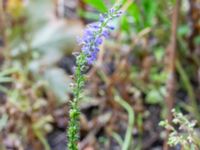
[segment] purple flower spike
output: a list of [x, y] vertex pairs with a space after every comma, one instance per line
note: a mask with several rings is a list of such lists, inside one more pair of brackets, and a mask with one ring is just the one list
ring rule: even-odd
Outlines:
[[103, 37], [105, 38], [109, 38], [110, 32], [112, 30], [114, 30], [114, 27], [109, 25], [110, 22], [115, 18], [119, 17], [120, 13], [121, 15], [121, 11], [119, 11], [117, 7], [116, 8], [112, 8], [107, 14], [101, 14], [99, 18], [99, 22], [94, 23], [87, 26], [86, 30], [84, 32], [83, 36], [79, 41], [82, 45], [82, 52], [86, 55], [87, 63], [89, 64], [93, 64], [93, 63], [97, 58], [98, 53], [99, 51], [99, 47], [102, 43], [103, 41]]

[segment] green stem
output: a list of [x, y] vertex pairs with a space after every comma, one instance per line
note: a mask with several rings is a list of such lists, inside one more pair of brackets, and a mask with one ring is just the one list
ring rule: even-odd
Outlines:
[[126, 132], [124, 141], [122, 146], [122, 150], [128, 150], [130, 147], [132, 139], [132, 131], [134, 123], [134, 112], [131, 106], [124, 100], [116, 94], [115, 98], [115, 102], [116, 100], [128, 113], [128, 125], [127, 130]]
[[85, 82], [85, 77], [83, 73], [83, 71], [86, 61], [85, 55], [82, 53], [77, 57], [76, 64], [77, 62], [77, 66], [75, 70], [75, 84], [73, 90], [74, 95], [74, 99], [71, 101], [71, 105], [69, 115], [70, 120], [69, 121], [69, 125], [67, 134], [68, 140], [68, 150], [78, 150], [79, 130], [80, 127], [79, 123], [80, 109], [78, 105], [79, 102], [81, 98], [82, 88]]
[[179, 61], [177, 59], [176, 66], [178, 71], [185, 87], [187, 91], [188, 95], [190, 99], [190, 103], [193, 109], [192, 111], [194, 114], [194, 115], [197, 119], [200, 124], [200, 116], [198, 108], [198, 105], [196, 99], [195, 100], [194, 90], [190, 83], [189, 79], [187, 75]]

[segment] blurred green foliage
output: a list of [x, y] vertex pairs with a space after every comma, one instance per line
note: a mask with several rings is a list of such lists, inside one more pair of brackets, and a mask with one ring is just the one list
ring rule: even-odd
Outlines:
[[105, 4], [102, 0], [94, 0], [96, 1], [92, 0], [84, 0], [84, 2], [90, 5], [96, 9], [101, 12], [106, 12], [107, 10], [107, 8]]
[[[66, 4], [62, 7], [70, 16], [71, 10], [75, 18], [60, 17], [56, 12], [58, 4], [48, 0], [29, 0], [28, 3], [24, 3], [20, 0], [8, 0], [3, 12], [0, 10], [0, 22], [6, 25], [0, 25], [1, 32], [0, 41], [0, 99], [2, 102], [0, 105], [0, 141], [8, 141], [12, 139], [18, 140], [22, 146], [27, 144], [34, 147], [30, 141], [40, 141], [40, 147], [34, 149], [50, 149], [47, 139], [47, 134], [54, 130], [54, 125], [58, 118], [55, 115], [55, 110], [58, 109], [63, 111], [62, 107], [66, 106], [71, 94], [70, 86], [71, 80], [70, 74], [68, 70], [72, 69], [74, 63], [71, 54], [73, 50], [78, 50], [79, 48], [76, 44], [76, 37], [81, 34], [84, 23], [96, 21], [99, 13], [104, 13], [116, 0], [89, 0], [79, 1], [67, 0]], [[149, 139], [163, 131], [156, 126], [161, 118], [166, 118], [166, 82], [169, 75], [166, 70], [165, 60], [167, 56], [165, 52], [170, 40], [171, 32], [171, 23], [172, 9], [175, 4], [175, 0], [156, 0], [152, 1], [146, 0], [137, 0], [133, 1], [123, 0], [123, 6], [124, 12], [121, 18], [118, 28], [102, 48], [102, 56], [99, 64], [91, 67], [92, 71], [98, 73], [93, 73], [85, 91], [85, 100], [83, 104], [84, 108], [88, 108], [86, 117], [92, 117], [90, 110], [94, 107], [98, 107], [98, 111], [93, 115], [101, 115], [105, 111], [111, 110], [113, 116], [118, 113], [122, 114], [123, 121], [114, 122], [115, 117], [111, 117], [110, 122], [101, 127], [103, 134], [99, 136], [99, 143], [108, 144], [111, 138], [105, 134], [116, 133], [113, 138], [123, 145], [121, 137], [125, 136], [124, 134], [127, 127], [127, 113], [123, 111], [131, 106], [134, 110], [135, 116], [135, 120], [133, 128], [134, 142], [131, 146], [141, 149], [147, 142], [145, 138]], [[190, 37], [193, 32], [192, 19], [190, 15], [189, 1], [183, 1], [181, 5], [177, 35], [176, 62], [175, 74], [177, 82], [176, 82], [174, 99], [176, 104], [175, 107], [186, 112], [196, 120], [199, 120], [198, 112], [194, 111], [195, 107], [199, 112], [199, 72], [200, 64], [198, 47], [200, 42], [200, 36], [197, 34], [192, 42]], [[118, 103], [112, 101], [114, 97], [109, 90], [116, 87], [122, 98], [126, 100], [127, 105], [123, 110]], [[58, 65], [70, 55], [62, 68]], [[165, 137], [159, 135], [158, 142], [163, 141]], [[67, 108], [65, 108], [63, 113], [66, 118]], [[190, 48], [190, 43], [194, 43], [194, 49]], [[147, 126], [152, 124], [150, 132]], [[5, 146], [0, 142], [0, 149]], [[89, 131], [83, 130], [84, 134]], [[83, 3], [83, 7], [78, 3]], [[61, 120], [63, 126], [66, 126]]]

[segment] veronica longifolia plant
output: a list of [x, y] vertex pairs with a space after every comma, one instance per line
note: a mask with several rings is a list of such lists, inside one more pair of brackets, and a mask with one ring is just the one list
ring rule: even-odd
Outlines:
[[88, 25], [84, 32], [83, 37], [79, 39], [79, 44], [82, 46], [80, 54], [76, 56], [76, 65], [74, 77], [74, 82], [73, 91], [74, 97], [72, 101], [71, 102], [71, 106], [69, 114], [69, 118], [70, 118], [67, 136], [68, 136], [68, 150], [78, 150], [79, 130], [79, 118], [80, 112], [78, 104], [81, 98], [82, 89], [85, 83], [85, 77], [84, 73], [85, 71], [85, 67], [94, 63], [97, 58], [98, 53], [99, 51], [99, 47], [102, 43], [103, 42], [103, 38], [108, 38], [110, 33], [110, 31], [114, 30], [114, 27], [110, 25], [110, 22], [114, 19], [120, 16], [121, 13], [119, 5], [116, 5], [105, 14], [101, 14], [98, 22]]

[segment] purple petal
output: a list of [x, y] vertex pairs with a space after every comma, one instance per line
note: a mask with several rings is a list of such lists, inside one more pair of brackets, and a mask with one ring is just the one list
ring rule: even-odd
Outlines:
[[104, 30], [102, 33], [102, 36], [106, 37], [104, 38], [109, 38], [110, 35], [108, 30]]
[[98, 37], [95, 42], [95, 45], [99, 46], [100, 45], [101, 45], [103, 41], [102, 38]]

